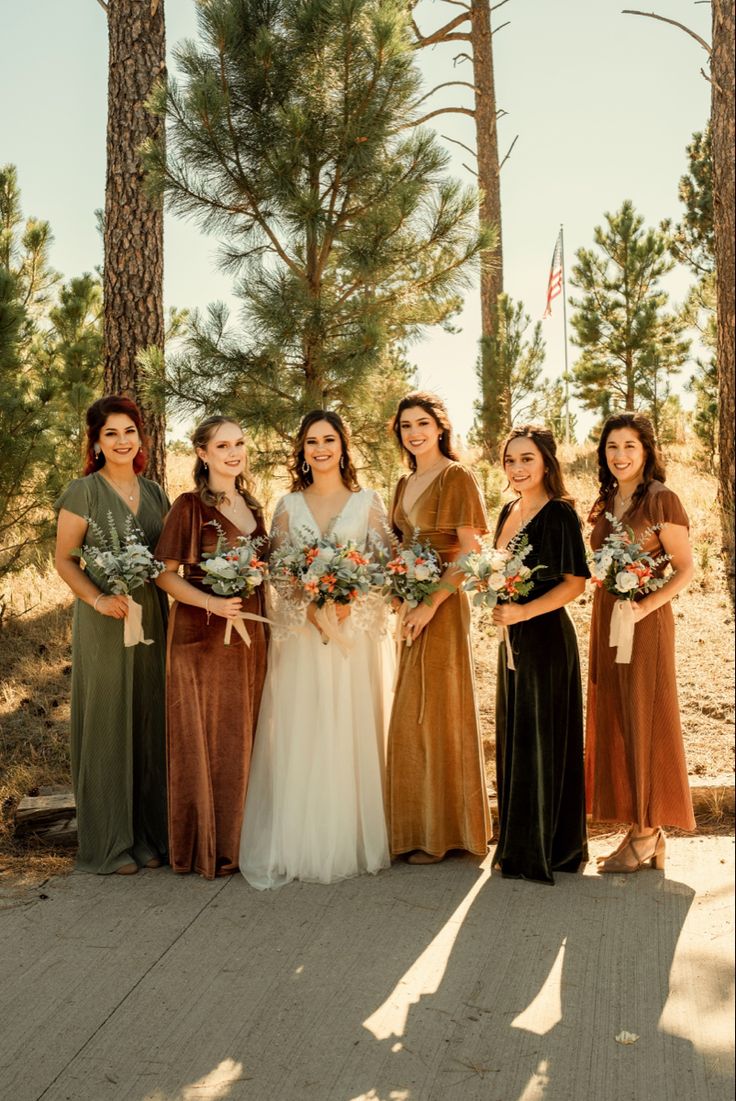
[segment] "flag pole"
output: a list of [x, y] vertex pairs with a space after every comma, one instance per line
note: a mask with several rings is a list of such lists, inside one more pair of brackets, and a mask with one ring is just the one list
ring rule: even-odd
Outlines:
[[564, 385], [565, 415], [565, 442], [570, 444], [570, 418], [569, 393], [568, 348], [567, 317], [566, 300], [566, 275], [564, 253], [564, 237], [563, 226], [561, 223], [560, 228], [561, 262], [562, 276], [563, 318], [564, 350], [564, 362], [565, 366]]

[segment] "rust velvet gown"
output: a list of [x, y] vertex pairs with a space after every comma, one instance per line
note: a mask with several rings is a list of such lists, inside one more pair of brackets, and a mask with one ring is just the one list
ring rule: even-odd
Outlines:
[[[264, 623], [243, 621], [252, 643], [250, 649], [234, 630], [229, 647], [224, 645], [225, 618], [212, 615], [208, 618], [204, 609], [174, 602], [169, 619], [167, 674], [167, 761], [169, 812], [169, 860], [176, 873], [196, 872], [209, 879], [237, 871], [242, 815], [248, 779], [253, 739], [265, 676], [267, 643]], [[242, 534], [217, 508], [204, 504], [197, 492], [187, 492], [177, 499], [167, 517], [156, 551], [156, 558], [178, 560], [183, 564], [186, 581], [210, 594], [212, 589], [202, 586], [202, 571], [198, 568], [203, 552], [214, 551], [218, 532], [211, 522], [219, 524], [231, 544]], [[243, 611], [264, 615], [262, 597], [259, 591], [243, 602]], [[257, 525], [250, 537], [266, 539], [261, 512], [255, 512]]]
[[[440, 857], [454, 848], [485, 856], [492, 832], [474, 687], [473, 661], [470, 638], [470, 607], [466, 592], [456, 592], [444, 601], [412, 647], [402, 646], [388, 741], [387, 762], [387, 804], [391, 852], [396, 855], [418, 850]], [[406, 545], [415, 539], [432, 544], [444, 565], [455, 560], [459, 551], [457, 528], [470, 527], [484, 534], [489, 528], [480, 490], [471, 472], [457, 462], [447, 466], [418, 498], [407, 516], [402, 503], [408, 476], [403, 476], [397, 485], [391, 515], [393, 529]]]
[[[665, 825], [692, 830], [695, 826], [684, 753], [676, 683], [673, 609], [669, 602], [636, 623], [631, 664], [615, 664], [615, 649], [609, 646], [609, 626], [615, 598], [601, 587], [595, 594], [591, 626], [586, 744], [586, 784], [589, 810], [594, 820], [638, 823], [644, 827]], [[657, 481], [651, 482], [641, 503], [624, 514], [623, 522], [632, 528], [637, 536], [653, 524], [671, 523], [689, 527], [688, 517], [676, 494]], [[594, 550], [599, 548], [610, 531], [610, 523], [602, 512], [593, 528], [590, 541]], [[656, 532], [647, 541], [646, 551], [656, 556], [664, 552]]]

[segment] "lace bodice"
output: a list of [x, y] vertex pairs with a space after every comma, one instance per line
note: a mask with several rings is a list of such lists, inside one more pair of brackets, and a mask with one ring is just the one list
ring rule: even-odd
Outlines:
[[[351, 495], [323, 534], [303, 493], [294, 491], [281, 498], [274, 512], [271, 529], [271, 546], [273, 550], [288, 540], [299, 542], [306, 538], [319, 538], [327, 534], [341, 542], [353, 541], [361, 550], [370, 550], [374, 547], [385, 553], [391, 553], [391, 539], [385, 507], [378, 493], [369, 489], [362, 489]], [[306, 609], [310, 599], [291, 584], [278, 583], [269, 585], [268, 599], [269, 617], [272, 621], [274, 638], [279, 641], [300, 630], [306, 623]], [[382, 633], [386, 632], [387, 610], [383, 596], [379, 593], [372, 593], [353, 604], [349, 621], [353, 629]]]

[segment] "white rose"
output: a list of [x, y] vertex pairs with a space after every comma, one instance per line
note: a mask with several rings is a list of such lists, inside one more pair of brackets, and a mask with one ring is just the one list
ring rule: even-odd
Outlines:
[[490, 588], [497, 592], [502, 590], [505, 586], [506, 579], [504, 574], [500, 572], [493, 572], [487, 581]]
[[207, 572], [215, 573], [224, 578], [231, 579], [237, 577], [237, 571], [232, 563], [228, 562], [224, 557], [220, 556], [209, 560], [205, 563], [204, 568]]
[[414, 572], [415, 579], [418, 581], [424, 581], [429, 580], [430, 576], [431, 576], [429, 566], [421, 564], [415, 567]]
[[502, 571], [506, 563], [508, 556], [503, 552], [497, 550], [492, 553], [490, 560], [490, 564], [492, 572], [497, 572]]
[[616, 587], [622, 592], [628, 592], [638, 587], [638, 578], [633, 572], [627, 571], [620, 571], [616, 576]]

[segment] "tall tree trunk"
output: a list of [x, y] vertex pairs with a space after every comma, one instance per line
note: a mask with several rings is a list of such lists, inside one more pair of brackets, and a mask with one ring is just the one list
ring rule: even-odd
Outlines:
[[106, 393], [122, 393], [143, 404], [150, 443], [148, 474], [163, 485], [165, 480], [165, 415], [146, 409], [141, 397], [136, 354], [152, 346], [164, 349], [163, 273], [163, 204], [149, 200], [144, 191], [139, 148], [146, 139], [159, 137], [163, 123], [148, 112], [144, 105], [154, 83], [165, 73], [165, 31], [163, 0], [109, 0], [107, 12], [109, 43], [107, 165], [104, 240], [104, 384]]
[[482, 224], [497, 227], [498, 241], [496, 248], [482, 257], [480, 275], [481, 313], [481, 347], [480, 370], [481, 396], [481, 425], [485, 449], [494, 452], [511, 411], [503, 408], [509, 397], [502, 392], [495, 342], [498, 324], [498, 296], [503, 290], [500, 177], [497, 126], [497, 113], [494, 78], [490, 0], [471, 0], [471, 36], [475, 97], [476, 146], [480, 195], [480, 219]]
[[717, 300], [717, 355], [719, 386], [719, 491], [723, 545], [732, 604], [734, 599], [734, 440], [735, 310], [734, 207], [735, 203], [734, 156], [734, 82], [735, 74], [734, 43], [735, 27], [734, 0], [712, 0], [712, 85], [711, 119], [712, 131], [714, 215]]

